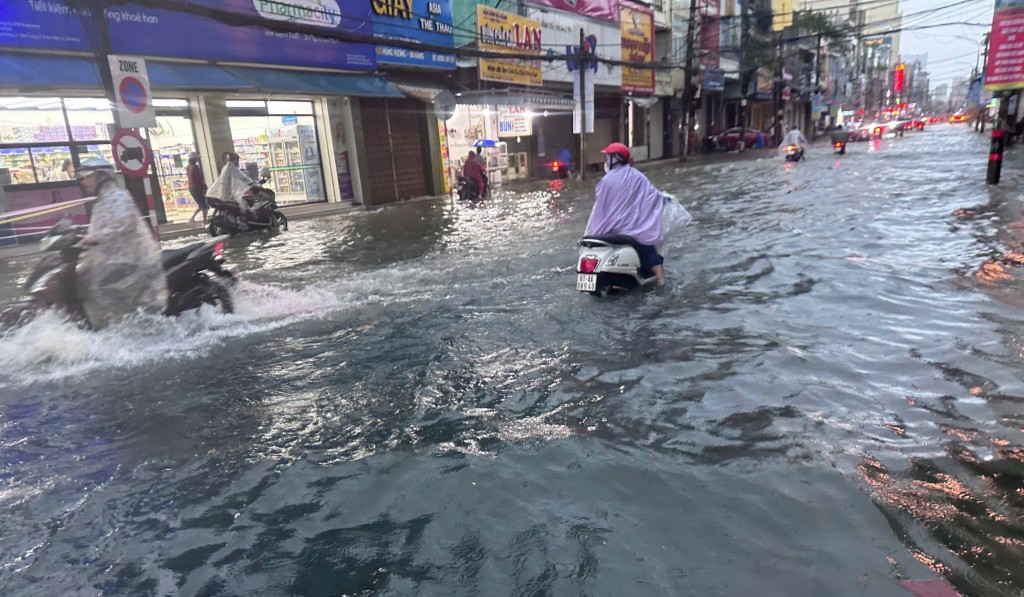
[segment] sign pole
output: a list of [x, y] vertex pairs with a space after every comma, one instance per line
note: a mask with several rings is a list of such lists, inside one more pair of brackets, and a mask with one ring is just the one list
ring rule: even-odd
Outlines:
[[[96, 49], [96, 65], [99, 69], [99, 79], [103, 86], [103, 91], [111, 105], [111, 112], [114, 117], [114, 129], [122, 129], [120, 112], [116, 107], [118, 103], [117, 98], [117, 91], [114, 87], [114, 76], [111, 72], [110, 61], [110, 56], [113, 52], [110, 31], [106, 26], [106, 12], [100, 2], [87, 2], [83, 0], [73, 3], [88, 8], [92, 11], [92, 25], [98, 34], [99, 40]], [[145, 199], [145, 192], [139, 179], [125, 176], [125, 186], [143, 217], [148, 215]]]
[[586, 58], [588, 53], [585, 44], [585, 36], [584, 29], [580, 27], [579, 40], [579, 55], [580, 59], [576, 62], [579, 74], [581, 107], [580, 114], [580, 157], [579, 161], [580, 167], [580, 181], [585, 180], [586, 174], [586, 125], [587, 121], [586, 114], [587, 95], [586, 90], [586, 78], [589, 67], [589, 62]]

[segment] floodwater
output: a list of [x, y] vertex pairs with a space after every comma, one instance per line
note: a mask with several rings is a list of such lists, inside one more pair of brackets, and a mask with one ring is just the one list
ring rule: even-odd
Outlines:
[[[1000, 187], [985, 187], [986, 138], [944, 123], [905, 138], [853, 144], [841, 159], [820, 145], [795, 167], [769, 157], [652, 169], [652, 181], [680, 197], [696, 219], [668, 248], [666, 287], [603, 301], [574, 290], [575, 245], [592, 205], [592, 183], [543, 183], [503, 193], [479, 208], [429, 200], [351, 216], [296, 222], [281, 236], [235, 238], [226, 250], [230, 267], [239, 273], [234, 316], [204, 311], [175, 319], [141, 319], [98, 333], [80, 331], [53, 313], [0, 338], [0, 592], [6, 595], [909, 595], [899, 581], [945, 578], [965, 595], [1009, 595], [1024, 592], [1024, 257], [1023, 162], [1011, 152]], [[20, 257], [0, 264], [8, 303], [36, 257]]]

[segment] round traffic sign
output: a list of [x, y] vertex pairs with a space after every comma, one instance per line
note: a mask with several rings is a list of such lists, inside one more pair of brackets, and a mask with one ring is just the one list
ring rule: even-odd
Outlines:
[[146, 110], [148, 103], [148, 97], [145, 88], [140, 80], [131, 76], [127, 76], [121, 81], [118, 92], [122, 103], [129, 111], [136, 113], [141, 113]]
[[137, 131], [129, 129], [121, 129], [114, 136], [111, 142], [111, 146], [116, 167], [128, 176], [139, 177], [145, 177], [151, 164], [152, 157], [148, 146]]

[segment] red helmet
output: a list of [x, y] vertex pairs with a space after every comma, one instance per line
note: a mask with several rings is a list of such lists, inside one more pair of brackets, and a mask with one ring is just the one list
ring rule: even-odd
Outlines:
[[621, 154], [627, 162], [631, 162], [631, 154], [629, 149], [626, 145], [619, 142], [613, 142], [600, 152], [604, 154]]

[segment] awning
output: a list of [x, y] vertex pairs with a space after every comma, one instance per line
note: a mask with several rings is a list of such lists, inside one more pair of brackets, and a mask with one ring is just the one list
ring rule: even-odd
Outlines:
[[335, 95], [373, 97], [391, 97], [398, 98], [405, 97], [384, 78], [371, 75], [357, 75], [249, 68], [245, 67], [222, 67], [229, 73], [247, 82], [257, 90], [270, 93], [287, 93], [321, 95]]
[[208, 65], [181, 63], [165, 63], [148, 61], [146, 66], [151, 85], [155, 89], [174, 89], [202, 91], [207, 90], [225, 91], [232, 90], [244, 90], [251, 87], [251, 84], [229, 73], [222, 68]]
[[100, 89], [102, 85], [95, 60], [82, 57], [46, 56], [16, 53], [0, 53], [0, 87], [7, 91], [50, 89], [58, 88], [63, 89]]
[[446, 88], [439, 86], [413, 85], [404, 83], [394, 82], [394, 86], [407, 96], [412, 97], [431, 104], [437, 117], [443, 120], [447, 120], [451, 118], [454, 113], [457, 104], [455, 96]]
[[572, 109], [574, 105], [573, 97], [539, 90], [535, 91], [491, 90], [480, 90], [478, 91], [467, 91], [456, 94], [458, 103], [464, 105], [511, 105], [524, 107], [535, 111]]

